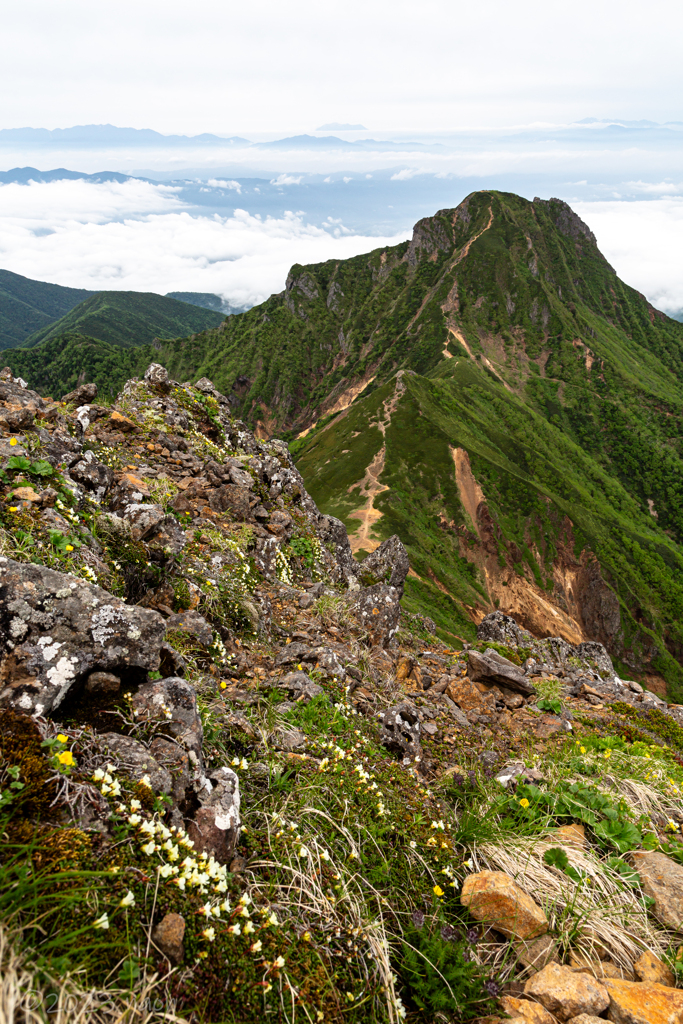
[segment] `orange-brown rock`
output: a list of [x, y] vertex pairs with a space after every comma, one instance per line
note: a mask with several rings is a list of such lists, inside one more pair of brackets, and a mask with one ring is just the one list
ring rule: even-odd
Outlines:
[[22, 486], [15, 489], [14, 490], [11, 495], [11, 500], [16, 501], [40, 502], [40, 495], [30, 486]]
[[543, 934], [548, 930], [548, 921], [541, 907], [515, 884], [512, 878], [504, 872], [484, 871], [467, 876], [463, 885], [461, 895], [461, 902], [468, 907], [472, 916], [478, 920], [491, 925], [508, 937], [531, 939]]
[[562, 826], [557, 829], [555, 833], [555, 837], [560, 844], [564, 846], [570, 846], [579, 849], [584, 849], [586, 846], [585, 829], [583, 824], [574, 822], [568, 825]]
[[683, 928], [683, 867], [661, 853], [641, 850], [632, 852], [630, 856], [631, 863], [639, 875], [643, 892], [655, 901], [653, 912], [655, 917], [666, 927], [678, 931]]
[[165, 915], [163, 919], [157, 924], [152, 933], [152, 940], [161, 952], [174, 964], [178, 964], [182, 961], [184, 954], [184, 937], [186, 925], [183, 916], [172, 912]]
[[499, 1002], [503, 1011], [516, 1020], [524, 1021], [527, 1024], [555, 1024], [554, 1018], [540, 1003], [514, 997], [510, 996], [503, 996]]
[[128, 433], [136, 431], [138, 429], [136, 424], [129, 418], [115, 410], [110, 413], [109, 424], [114, 428], [124, 433]]
[[592, 1014], [581, 1014], [573, 1018], [566, 1024], [604, 1024], [604, 1018], [598, 1017]]
[[657, 984], [606, 979], [604, 983], [610, 999], [607, 1019], [616, 1024], [683, 1024], [683, 991]]
[[[587, 974], [573, 971], [568, 967], [554, 963], [550, 963], [526, 982], [524, 990], [525, 994], [536, 999], [560, 1020], [564, 1022], [583, 1013], [600, 1014], [609, 1006], [610, 999], [605, 986]], [[607, 979], [604, 984], [612, 983]]]
[[461, 677], [463, 678], [451, 680], [445, 692], [449, 698], [455, 702], [463, 711], [474, 711], [483, 714], [486, 707], [486, 698], [468, 677]]
[[639, 981], [659, 984], [670, 987], [675, 987], [675, 976], [667, 964], [657, 957], [651, 951], [647, 950], [634, 962], [634, 968], [635, 974]]

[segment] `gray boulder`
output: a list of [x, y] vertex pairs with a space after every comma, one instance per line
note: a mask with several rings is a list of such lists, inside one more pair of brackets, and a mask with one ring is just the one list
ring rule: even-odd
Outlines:
[[96, 671], [110, 672], [123, 679], [159, 668], [159, 653], [165, 630], [165, 622], [160, 614], [152, 610], [126, 604], [106, 591], [85, 581], [33, 563], [21, 563], [0, 556], [0, 705], [28, 714], [46, 714], [57, 708], [72, 689]]
[[396, 588], [385, 583], [381, 583], [360, 590], [355, 596], [353, 608], [356, 616], [362, 626], [369, 634], [373, 645], [387, 647], [397, 632], [401, 611], [400, 600], [401, 592]]
[[147, 722], [159, 726], [159, 731], [164, 731], [190, 752], [190, 758], [195, 766], [201, 766], [203, 730], [201, 719], [197, 708], [196, 693], [193, 687], [185, 680], [175, 677], [145, 683], [133, 696], [131, 706], [138, 722]]
[[385, 583], [399, 590], [399, 597], [403, 596], [404, 583], [410, 569], [410, 565], [407, 551], [397, 535], [393, 535], [362, 561], [358, 567], [358, 574], [361, 582], [365, 582], [364, 577], [371, 576], [373, 583]]
[[404, 758], [412, 760], [421, 755], [420, 732], [420, 727], [417, 710], [407, 703], [402, 703], [384, 711], [380, 738], [380, 742], [387, 750]]
[[151, 752], [143, 743], [128, 736], [115, 733], [105, 733], [98, 736], [98, 745], [117, 762], [115, 768], [136, 781], [140, 781], [143, 777], [148, 776], [153, 792], [170, 796], [173, 786], [172, 774], [157, 761]]
[[484, 682], [492, 685], [497, 684], [503, 685], [510, 690], [529, 696], [533, 695], [537, 692], [522, 670], [496, 652], [490, 649], [481, 654], [475, 651], [468, 651], [468, 676], [474, 682]]
[[286, 690], [290, 696], [295, 699], [303, 699], [302, 702], [307, 703], [315, 697], [320, 695], [324, 692], [322, 687], [311, 679], [307, 674], [302, 671], [296, 671], [289, 673], [283, 677], [279, 684], [280, 688]]

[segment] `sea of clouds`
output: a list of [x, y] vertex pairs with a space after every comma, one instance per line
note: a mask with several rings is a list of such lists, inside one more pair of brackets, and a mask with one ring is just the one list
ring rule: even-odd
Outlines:
[[332, 258], [347, 258], [380, 246], [395, 244], [406, 236], [368, 237], [353, 232], [330, 220], [323, 226], [308, 223], [301, 212], [286, 212], [280, 217], [262, 217], [237, 208], [230, 216], [192, 215], [178, 195], [178, 187], [135, 180], [95, 184], [76, 179], [44, 183], [0, 185], [0, 267], [27, 277], [79, 288], [149, 291], [164, 294], [170, 291], [197, 291], [218, 293], [234, 305], [254, 304], [283, 289], [289, 268], [295, 263], [319, 262]]
[[[554, 195], [566, 199], [595, 232], [600, 248], [622, 279], [645, 294], [655, 306], [671, 314], [683, 311], [683, 184], [656, 177], [600, 186], [579, 179], [549, 182], [531, 179], [445, 178], [414, 169], [386, 172], [384, 182], [369, 173], [339, 179], [333, 203], [330, 184], [311, 185], [304, 175], [281, 173], [270, 181], [268, 204], [253, 178], [248, 187], [228, 177], [214, 178], [207, 173], [191, 199], [187, 186], [133, 179], [119, 183], [77, 180], [0, 184], [0, 267], [31, 278], [86, 289], [214, 292], [237, 306], [254, 304], [283, 289], [290, 266], [352, 256], [409, 238], [414, 221], [445, 206], [454, 206], [473, 188], [496, 187], [526, 195]], [[210, 193], [206, 210], [196, 203], [199, 193]], [[341, 207], [346, 189], [357, 189]]]

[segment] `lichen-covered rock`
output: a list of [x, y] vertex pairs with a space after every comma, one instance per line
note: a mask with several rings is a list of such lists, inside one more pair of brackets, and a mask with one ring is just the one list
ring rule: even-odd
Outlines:
[[206, 852], [222, 863], [228, 863], [239, 835], [240, 821], [240, 792], [238, 775], [231, 769], [224, 766], [209, 775], [199, 793], [200, 806], [189, 826], [187, 831], [197, 850]]
[[65, 403], [70, 403], [79, 406], [93, 402], [97, 396], [98, 392], [97, 384], [93, 382], [82, 384], [62, 397], [61, 401]]
[[653, 910], [654, 916], [666, 927], [679, 932], [683, 926], [683, 867], [660, 852], [640, 850], [632, 852], [629, 856], [634, 868], [638, 872], [642, 888], [646, 895], [655, 900]]
[[170, 795], [172, 791], [172, 778], [170, 772], [160, 765], [156, 760], [149, 749], [141, 742], [131, 737], [115, 733], [103, 733], [98, 738], [98, 743], [117, 763], [117, 770], [135, 780], [139, 781], [147, 777], [151, 788], [154, 792], [159, 794]]
[[395, 588], [399, 592], [399, 596], [403, 596], [404, 583], [410, 569], [410, 565], [407, 551], [397, 535], [393, 535], [385, 541], [361, 562], [357, 569], [358, 576], [362, 583], [366, 583], [364, 577], [373, 577], [372, 583], [385, 583]]
[[463, 885], [460, 898], [462, 903], [476, 919], [494, 927], [508, 937], [531, 939], [544, 934], [548, 929], [548, 921], [544, 912], [523, 890], [518, 887], [510, 876], [503, 872], [485, 871], [468, 875]]
[[131, 706], [137, 721], [142, 722], [154, 723], [189, 751], [195, 766], [201, 766], [203, 730], [201, 719], [197, 708], [196, 693], [193, 687], [183, 679], [172, 677], [145, 683], [133, 696]]
[[615, 1024], [683, 1024], [683, 991], [654, 983], [632, 982], [616, 979], [605, 979], [604, 985], [609, 997], [609, 1007], [607, 1018]]
[[307, 674], [302, 671], [296, 671], [286, 674], [280, 681], [279, 686], [288, 692], [290, 696], [307, 704], [312, 698], [323, 694], [323, 688], [312, 680]]
[[387, 647], [397, 632], [401, 612], [400, 601], [400, 591], [394, 587], [387, 584], [381, 583], [360, 590], [358, 594], [354, 595], [354, 612], [360, 624], [368, 633], [374, 645]]
[[565, 1022], [583, 1013], [600, 1014], [610, 1005], [610, 999], [605, 985], [610, 984], [610, 979], [606, 979], [604, 985], [585, 973], [575, 972], [560, 964], [550, 963], [525, 983], [524, 992], [537, 1000], [561, 1021]]
[[403, 703], [386, 710], [383, 715], [380, 742], [383, 746], [391, 752], [408, 759], [413, 760], [421, 755], [420, 732], [420, 724], [416, 710], [409, 703]]
[[0, 706], [12, 707], [27, 714], [45, 714], [57, 708], [72, 688], [80, 684], [94, 671], [112, 672], [122, 678], [159, 669], [159, 648], [165, 631], [164, 620], [157, 612], [126, 604], [106, 591], [85, 581], [33, 563], [20, 563], [0, 557]]

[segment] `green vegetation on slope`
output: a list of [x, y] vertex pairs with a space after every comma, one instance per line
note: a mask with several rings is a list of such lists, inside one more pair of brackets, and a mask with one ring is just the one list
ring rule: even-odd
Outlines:
[[[406, 609], [429, 614], [443, 632], [473, 638], [471, 608], [487, 606], [487, 582], [482, 563], [488, 556], [503, 569], [504, 587], [523, 579], [561, 607], [567, 596], [557, 589], [554, 572], [560, 553], [568, 568], [577, 571], [594, 554], [612, 590], [604, 589], [603, 602], [614, 592], [619, 608], [612, 624], [601, 611], [595, 614], [590, 635], [602, 640], [632, 669], [642, 671], [645, 664], [665, 675], [673, 695], [683, 693], [683, 674], [678, 660], [683, 643], [680, 621], [683, 615], [683, 551], [627, 489], [556, 425], [546, 420], [469, 359], [444, 362], [430, 377], [404, 374], [399, 385], [389, 382], [367, 399], [360, 399], [338, 421], [306, 438], [297, 463], [319, 508], [343, 519], [351, 534], [359, 525], [352, 513], [364, 507], [368, 498], [358, 485], [383, 441], [386, 454], [373, 507], [381, 513], [372, 533], [376, 542], [398, 533], [407, 548], [415, 574], [407, 582]], [[476, 534], [459, 497], [452, 451], [464, 448], [485, 496], [491, 528], [488, 540]], [[384, 439], [375, 425], [380, 419], [384, 426]]]
[[222, 324], [224, 317], [220, 313], [151, 293], [107, 291], [92, 295], [56, 322], [46, 326], [27, 339], [25, 347], [33, 347], [49, 339], [72, 333], [82, 334], [115, 345], [126, 347], [149, 344], [157, 337], [171, 338]]
[[36, 348], [28, 349], [15, 349], [5, 352], [3, 361], [10, 366], [14, 374], [26, 380], [31, 388], [37, 390], [42, 394], [59, 398], [84, 381], [95, 382], [99, 390], [99, 400], [113, 400], [128, 379], [143, 374], [148, 365], [154, 360], [154, 351], [150, 345], [126, 349], [76, 333], [70, 333], [59, 337], [49, 339]]
[[0, 270], [0, 350], [18, 345], [34, 333], [46, 327], [69, 312], [72, 308], [94, 294], [84, 289], [70, 288], [44, 282], [32, 280], [6, 270]]

